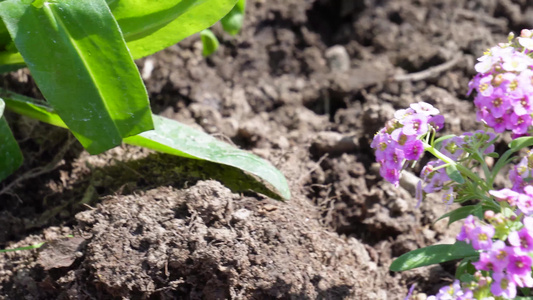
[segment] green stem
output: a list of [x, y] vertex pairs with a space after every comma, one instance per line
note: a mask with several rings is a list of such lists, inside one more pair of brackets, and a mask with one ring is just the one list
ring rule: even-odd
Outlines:
[[460, 172], [468, 177], [475, 182], [485, 190], [488, 190], [487, 187], [486, 183], [477, 175], [469, 169], [464, 166], [461, 164], [457, 164], [456, 162], [439, 151], [432, 146], [426, 143], [424, 143], [424, 149], [434, 155], [434, 156], [442, 161], [447, 164], [451, 165], [455, 165], [455, 166]]

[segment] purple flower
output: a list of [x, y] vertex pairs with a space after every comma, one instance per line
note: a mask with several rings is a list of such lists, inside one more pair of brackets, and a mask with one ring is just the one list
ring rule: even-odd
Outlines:
[[410, 108], [417, 112], [415, 113], [426, 115], [426, 116], [437, 115], [441, 112], [440, 111], [430, 104], [425, 102], [419, 102], [410, 105]]
[[506, 188], [497, 191], [495, 190], [488, 191], [490, 192], [488, 193], [495, 197], [498, 201], [505, 201], [509, 203], [509, 205], [514, 206], [518, 200], [519, 195], [520, 194], [512, 190]]
[[525, 253], [533, 251], [533, 237], [530, 233], [528, 229], [524, 227], [519, 231], [512, 231], [508, 236], [508, 241], [510, 245], [517, 247], [523, 252]]
[[456, 239], [460, 241], [464, 241], [468, 243], [472, 240], [472, 232], [476, 227], [475, 220], [473, 215], [469, 215], [465, 220], [460, 232], [457, 236]]
[[435, 115], [437, 116], [431, 116], [433, 117], [429, 118], [428, 123], [437, 131], [441, 130], [444, 126], [445, 121], [444, 116], [440, 115]]
[[532, 259], [527, 255], [516, 252], [511, 255], [510, 254], [509, 261], [507, 270], [510, 274], [514, 274], [522, 276], [531, 273], [531, 269]]
[[442, 198], [443, 203], [444, 202], [446, 206], [446, 211], [450, 205], [453, 204], [454, 198], [454, 191], [453, 187], [450, 187], [444, 194]]
[[533, 287], [533, 278], [531, 277], [531, 273], [527, 273], [524, 275], [519, 275], [515, 274], [511, 275], [512, 278], [516, 285], [520, 287]]
[[492, 258], [488, 252], [482, 252], [481, 251], [479, 261], [471, 263], [475, 266], [476, 270], [491, 271], [496, 271], [496, 268], [493, 263]]
[[394, 114], [394, 118], [398, 120], [399, 120], [400, 123], [403, 124], [403, 120], [407, 117], [416, 113], [416, 111], [411, 108], [407, 108], [409, 109], [401, 109], [397, 110]]
[[385, 156], [384, 160], [385, 162], [385, 166], [389, 168], [401, 169], [403, 164], [403, 161], [405, 157], [404, 155], [404, 151], [400, 148], [388, 148], [385, 152]]
[[395, 142], [400, 146], [404, 146], [406, 142], [413, 140], [417, 138], [415, 135], [406, 135], [403, 131], [402, 129], [396, 129], [390, 135], [393, 141]]
[[493, 244], [492, 248], [489, 253], [493, 271], [500, 272], [504, 270], [507, 266], [509, 261], [509, 257], [512, 252], [512, 248], [508, 246], [501, 240], [496, 240]]
[[475, 250], [489, 250], [492, 246], [492, 238], [494, 235], [495, 231], [494, 227], [488, 225], [486, 226], [479, 226], [475, 228], [471, 231], [471, 241], [472, 245]]
[[380, 169], [380, 175], [386, 180], [390, 182], [395, 186], [397, 187], [399, 186], [399, 182], [400, 172], [398, 169], [394, 168], [387, 168], [384, 164]]
[[421, 140], [412, 140], [412, 141], [406, 142], [403, 149], [405, 156], [406, 159], [411, 160], [417, 160], [421, 158], [424, 152], [424, 146]]
[[512, 279], [507, 274], [500, 272], [496, 272], [498, 273], [493, 273], [492, 277], [494, 281], [491, 286], [491, 292], [496, 296], [502, 296], [509, 299], [512, 299], [516, 297], [516, 285]]
[[519, 98], [511, 98], [511, 103], [513, 107], [514, 113], [519, 116], [529, 114], [533, 111], [532, 110], [531, 103], [529, 95], [523, 95], [523, 97]]
[[420, 114], [414, 114], [416, 115], [411, 115], [406, 117], [403, 122], [404, 127], [402, 129], [402, 133], [406, 135], [420, 135], [425, 134], [428, 130], [428, 118], [426, 115]]
[[530, 114], [518, 115], [514, 113], [513, 112], [510, 116], [509, 122], [513, 125], [512, 133], [519, 135], [527, 133], [527, 132], [532, 120]]

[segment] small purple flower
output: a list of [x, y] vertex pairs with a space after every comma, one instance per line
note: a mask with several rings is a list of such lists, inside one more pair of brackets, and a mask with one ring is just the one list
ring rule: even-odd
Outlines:
[[385, 152], [385, 157], [384, 162], [385, 160], [385, 166], [389, 168], [401, 169], [405, 156], [403, 150], [399, 148], [388, 148]]
[[511, 98], [511, 103], [513, 107], [514, 113], [519, 116], [529, 114], [532, 112], [532, 104], [529, 95], [524, 95], [523, 97], [519, 98]]
[[511, 275], [512, 278], [516, 285], [520, 287], [533, 287], [533, 277], [531, 277], [531, 273], [527, 273], [524, 275], [519, 275], [515, 274]]
[[471, 241], [472, 245], [475, 250], [489, 250], [492, 246], [492, 237], [494, 236], [495, 230], [493, 226], [487, 225], [485, 226], [479, 226], [472, 230], [471, 235]]
[[512, 248], [508, 246], [501, 240], [496, 240], [493, 244], [492, 248], [489, 253], [490, 257], [490, 260], [492, 264], [493, 271], [500, 272], [504, 270], [507, 266], [509, 261], [509, 257], [512, 252]]
[[418, 140], [413, 140], [405, 143], [403, 150], [404, 152], [405, 158], [409, 160], [417, 160], [421, 158], [424, 152], [424, 146], [423, 142], [417, 139]]
[[447, 211], [449, 207], [452, 203], [453, 205], [454, 197], [454, 191], [453, 187], [450, 187], [444, 194], [442, 198], [442, 200], [445, 204], [446, 205], [446, 209]]
[[515, 134], [520, 135], [527, 133], [527, 132], [532, 120], [530, 114], [518, 115], [514, 113], [513, 112], [510, 116], [509, 122], [510, 122], [513, 126], [512, 132]]
[[471, 263], [475, 266], [476, 270], [491, 271], [496, 271], [496, 268], [493, 263], [492, 258], [488, 252], [482, 252], [481, 251], [479, 261]]
[[440, 115], [435, 115], [437, 116], [432, 116], [428, 121], [429, 125], [430, 125], [437, 131], [441, 130], [444, 126], [445, 121], [444, 116]]
[[516, 285], [512, 279], [507, 274], [500, 272], [496, 272], [498, 273], [493, 273], [492, 277], [494, 281], [491, 286], [491, 292], [496, 296], [502, 296], [509, 299], [512, 299], [516, 297]]
[[428, 118], [426, 115], [420, 114], [414, 114], [416, 115], [411, 115], [406, 117], [403, 122], [404, 127], [402, 129], [402, 133], [409, 136], [410, 135], [416, 135], [416, 136], [424, 134], [428, 131]]
[[508, 236], [508, 241], [510, 245], [517, 247], [523, 252], [526, 253], [533, 251], [533, 237], [527, 228], [523, 227], [520, 231], [512, 231]]
[[506, 189], [496, 190], [492, 190], [488, 193], [495, 197], [498, 201], [505, 201], [509, 203], [509, 205], [514, 206], [516, 203], [518, 199], [519, 195], [520, 194], [512, 190], [505, 188]]
[[395, 186], [397, 187], [399, 186], [399, 182], [400, 172], [398, 169], [394, 168], [387, 168], [386, 166], [382, 165], [382, 167], [380, 169], [380, 175], [386, 180], [390, 182]]
[[531, 273], [531, 269], [532, 259], [527, 255], [522, 254], [515, 251], [516, 252], [509, 256], [509, 262], [507, 270], [510, 274], [514, 274], [522, 276]]
[[402, 129], [396, 129], [390, 135], [393, 141], [397, 143], [399, 146], [403, 146], [409, 141], [416, 139], [418, 137], [415, 135], [406, 135], [403, 131]]
[[424, 102], [419, 102], [417, 103], [411, 104], [410, 107], [412, 109], [417, 113], [422, 114], [428, 116], [435, 115], [439, 115], [440, 111], [432, 105], [428, 103]]
[[394, 114], [394, 118], [398, 120], [399, 120], [400, 123], [403, 124], [403, 120], [408, 116], [412, 115], [416, 113], [416, 111], [411, 108], [407, 108], [409, 109], [401, 109], [397, 110]]
[[465, 220], [460, 232], [457, 236], [456, 239], [460, 241], [464, 241], [468, 243], [472, 240], [472, 232], [476, 227], [475, 220], [473, 215], [469, 215]]

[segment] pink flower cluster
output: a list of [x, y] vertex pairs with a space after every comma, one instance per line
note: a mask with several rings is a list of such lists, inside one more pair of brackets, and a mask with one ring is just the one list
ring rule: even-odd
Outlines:
[[520, 37], [507, 43], [502, 43], [488, 50], [483, 56], [479, 58], [475, 68], [478, 73], [469, 84], [471, 91], [475, 89], [477, 93], [474, 101], [477, 111], [477, 119], [484, 122], [498, 133], [508, 130], [512, 131], [514, 137], [528, 135], [532, 125], [533, 101], [533, 56], [533, 30], [522, 30]]
[[[516, 221], [505, 218], [503, 215], [487, 211], [485, 215], [490, 224], [477, 225], [472, 215], [466, 218], [465, 222], [456, 240], [469, 242], [475, 250], [480, 250], [480, 257], [478, 261], [473, 263], [477, 270], [491, 272], [492, 282], [490, 286], [491, 293], [495, 296], [500, 296], [511, 299], [516, 297], [517, 287], [533, 287], [533, 279], [531, 276], [531, 268], [533, 261], [530, 255], [533, 254], [533, 217], [525, 217], [520, 221]], [[493, 241], [497, 232], [509, 232], [507, 236], [507, 241], [499, 240]], [[516, 226], [515, 222], [520, 222], [520, 226]], [[521, 228], [517, 230], [509, 229], [517, 227]]]
[[438, 131], [444, 126], [444, 116], [438, 115], [439, 111], [430, 104], [423, 102], [418, 103], [411, 104], [410, 108], [398, 110], [395, 114], [395, 118], [387, 122], [386, 126], [377, 133], [372, 141], [371, 146], [375, 151], [376, 160], [381, 164], [380, 173], [384, 179], [398, 186], [401, 171], [405, 161], [412, 160], [417, 160], [424, 154], [424, 143], [419, 139], [429, 131], [431, 127]]

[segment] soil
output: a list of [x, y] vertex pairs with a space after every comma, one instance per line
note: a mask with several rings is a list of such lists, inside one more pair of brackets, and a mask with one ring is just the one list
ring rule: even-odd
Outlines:
[[[0, 248], [16, 248], [47, 242], [41, 249], [0, 253], [0, 299], [403, 299], [413, 282], [417, 293], [433, 293], [452, 280], [455, 264], [449, 263], [398, 273], [387, 270], [393, 259], [406, 252], [432, 244], [453, 242], [459, 223], [448, 228], [445, 221], [432, 222], [447, 209], [438, 197], [428, 197], [418, 209], [413, 198], [419, 167], [405, 176], [399, 189], [380, 179], [369, 144], [374, 134], [396, 110], [418, 101], [430, 102], [442, 111], [447, 119], [444, 133], [460, 133], [480, 128], [475, 121], [472, 99], [466, 95], [475, 60], [486, 48], [504, 40], [510, 31], [533, 27], [533, 11], [526, 0], [418, 0], [358, 1], [348, 0], [248, 0], [243, 32], [232, 38], [215, 25], [214, 30], [222, 45], [210, 58], [202, 58], [200, 41], [197, 35], [137, 63], [149, 90], [153, 112], [184, 122], [267, 159], [285, 173], [291, 187], [292, 199], [282, 203], [254, 193], [236, 193], [220, 183], [224, 181], [224, 171], [205, 163], [159, 154], [135, 147], [124, 146], [90, 157], [66, 131], [11, 114], [6, 115], [26, 157], [23, 167], [0, 185]], [[40, 96], [26, 70], [2, 76], [1, 86], [30, 96]]]

